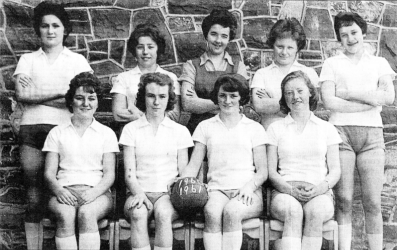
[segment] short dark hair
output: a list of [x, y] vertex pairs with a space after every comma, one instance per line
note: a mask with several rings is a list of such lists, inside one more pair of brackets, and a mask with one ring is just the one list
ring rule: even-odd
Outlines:
[[307, 74], [302, 71], [298, 70], [300, 71], [296, 71], [292, 72], [285, 76], [285, 77], [282, 81], [281, 86], [282, 96], [279, 102], [280, 106], [280, 111], [285, 114], [287, 114], [290, 112], [290, 108], [287, 105], [285, 98], [285, 87], [288, 82], [294, 79], [298, 78], [303, 79], [306, 85], [309, 89], [309, 91], [311, 95], [309, 99], [309, 105], [310, 111], [314, 111], [317, 107], [317, 105], [319, 98], [317, 91], [317, 90], [311, 82]]
[[345, 27], [353, 25], [353, 23], [355, 23], [359, 26], [361, 30], [363, 35], [367, 33], [367, 23], [359, 14], [352, 12], [340, 12], [335, 16], [334, 21], [334, 28], [337, 38], [338, 41], [341, 41], [340, 33], [339, 31], [341, 27]]
[[74, 95], [75, 95], [76, 91], [79, 87], [83, 87], [84, 91], [88, 93], [96, 93], [98, 97], [98, 101], [99, 103], [99, 99], [100, 85], [101, 83], [99, 79], [94, 75], [89, 72], [82, 72], [74, 77], [71, 81], [69, 85], [69, 89], [65, 95], [66, 105], [70, 112], [73, 113], [73, 109], [72, 107]]
[[207, 36], [209, 31], [213, 25], [218, 24], [225, 28], [229, 28], [230, 29], [229, 40], [233, 40], [236, 36], [237, 24], [237, 22], [235, 18], [232, 13], [225, 9], [215, 9], [211, 11], [210, 15], [206, 16], [203, 21], [202, 24], [202, 31], [205, 39], [207, 39]]
[[214, 104], [218, 105], [218, 94], [221, 87], [222, 87], [224, 91], [231, 92], [239, 92], [240, 97], [241, 97], [240, 101], [240, 105], [242, 106], [248, 103], [250, 99], [250, 92], [248, 83], [246, 79], [242, 76], [238, 74], [226, 74], [222, 75], [216, 80], [213, 91], [210, 94], [210, 98]]
[[299, 51], [306, 47], [306, 36], [304, 30], [302, 26], [296, 18], [288, 18], [286, 19], [282, 19], [277, 21], [272, 27], [269, 33], [266, 43], [269, 47], [273, 48], [275, 43], [277, 39], [290, 38], [296, 41], [298, 50]]
[[148, 73], [141, 76], [139, 85], [138, 86], [138, 90], [136, 98], [136, 107], [143, 112], [146, 112], [146, 104], [145, 100], [146, 94], [146, 86], [151, 83], [155, 83], [159, 85], [160, 86], [166, 86], [170, 87], [168, 93], [169, 97], [166, 109], [166, 111], [173, 110], [175, 104], [177, 100], [176, 99], [176, 95], [174, 91], [173, 81], [168, 75], [156, 72], [157, 73]]
[[57, 17], [62, 23], [63, 24], [65, 33], [63, 39], [63, 43], [72, 31], [72, 25], [71, 25], [69, 17], [63, 6], [64, 5], [44, 1], [36, 6], [34, 9], [33, 26], [36, 33], [40, 38], [40, 27], [42, 22], [42, 18], [47, 15], [53, 15]]
[[131, 34], [127, 43], [127, 48], [130, 53], [134, 56], [136, 57], [136, 48], [139, 43], [139, 38], [144, 36], [149, 37], [156, 43], [158, 47], [157, 56], [159, 56], [165, 53], [165, 49], [166, 45], [164, 36], [161, 34], [157, 26], [149, 23], [150, 24], [141, 24], [137, 25], [133, 32]]

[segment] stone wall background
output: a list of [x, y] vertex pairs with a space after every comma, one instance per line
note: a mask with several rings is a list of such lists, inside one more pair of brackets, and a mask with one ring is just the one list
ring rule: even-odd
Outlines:
[[[126, 49], [126, 43], [130, 33], [139, 23], [150, 22], [157, 24], [166, 38], [167, 44], [166, 52], [159, 60], [159, 64], [166, 69], [180, 75], [183, 62], [187, 60], [197, 57], [205, 51], [206, 44], [201, 31], [201, 21], [214, 8], [226, 8], [231, 10], [238, 20], [239, 25], [236, 39], [230, 43], [228, 50], [230, 54], [243, 60], [251, 76], [260, 68], [271, 64], [272, 52], [265, 44], [270, 27], [280, 18], [295, 17], [304, 25], [308, 41], [307, 47], [298, 55], [300, 62], [315, 69], [319, 73], [324, 60], [342, 51], [333, 30], [333, 16], [340, 11], [353, 11], [363, 16], [369, 24], [366, 39], [366, 47], [372, 53], [386, 58], [394, 70], [397, 70], [397, 1], [314, 1], [296, 0], [292, 1], [274, 0], [220, 0], [214, 1], [196, 0], [51, 0], [65, 5], [73, 23], [73, 31], [65, 43], [68, 48], [85, 56], [102, 82], [102, 91], [105, 98], [99, 105], [98, 120], [110, 126], [114, 125], [111, 113], [111, 98], [109, 92], [113, 78], [122, 72], [136, 66], [136, 61]], [[0, 0], [0, 106], [1, 110], [0, 165], [0, 249], [26, 249], [23, 228], [23, 217], [25, 204], [21, 170], [18, 157], [18, 149], [16, 133], [21, 112], [14, 98], [14, 85], [11, 78], [19, 58], [23, 54], [38, 49], [39, 41], [34, 32], [31, 22], [34, 8], [41, 0]], [[385, 125], [384, 133], [387, 146], [387, 156], [384, 185], [382, 196], [382, 211], [384, 222], [384, 248], [389, 249], [397, 249], [397, 215], [396, 211], [397, 187], [397, 146], [395, 142], [397, 135], [395, 106], [384, 108], [382, 115]], [[355, 193], [354, 234], [353, 241], [354, 249], [367, 249], [364, 231], [363, 211], [360, 198], [359, 185]]]

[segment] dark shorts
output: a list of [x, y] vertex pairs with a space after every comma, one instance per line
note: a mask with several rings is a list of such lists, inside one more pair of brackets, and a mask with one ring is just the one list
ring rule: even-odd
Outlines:
[[224, 190], [218, 189], [214, 189], [212, 190], [207, 191], [210, 192], [220, 192], [225, 195], [225, 196], [229, 198], [229, 200], [230, 200], [238, 195], [238, 193], [239, 189], [230, 189]]
[[[145, 194], [149, 200], [152, 204], [152, 205], [156, 204], [154, 203], [163, 196], [166, 195], [168, 195], [168, 192], [145, 192]], [[132, 197], [132, 193], [128, 190], [127, 191], [127, 200], [131, 195]]]
[[20, 126], [19, 139], [19, 144], [21, 145], [25, 145], [38, 149], [38, 150], [42, 150], [43, 146], [48, 134], [52, 128], [53, 128], [57, 125], [47, 124], [37, 124], [33, 125], [22, 125]]
[[[87, 185], [72, 185], [70, 186], [64, 186], [64, 188], [68, 190], [71, 193], [79, 200], [84, 191], [85, 191], [94, 187]], [[108, 199], [112, 200], [111, 192], [109, 190], [102, 195], [105, 195]], [[75, 207], [80, 207], [80, 205], [76, 205]]]
[[[323, 194], [330, 198], [330, 199], [335, 206], [335, 204], [334, 196], [331, 190], [328, 190], [327, 192]], [[276, 190], [277, 189], [272, 189], [271, 196], [271, 200], [272, 200], [278, 195], [282, 193]], [[314, 185], [309, 183], [303, 182], [287, 182], [293, 186], [296, 185], [301, 184], [310, 186]], [[309, 201], [303, 202], [305, 201], [299, 201], [303, 207]]]
[[342, 142], [339, 147], [340, 150], [351, 151], [357, 154], [367, 151], [376, 149], [380, 149], [385, 150], [385, 147], [383, 135], [383, 129], [378, 127], [351, 126], [335, 126], [342, 140]]

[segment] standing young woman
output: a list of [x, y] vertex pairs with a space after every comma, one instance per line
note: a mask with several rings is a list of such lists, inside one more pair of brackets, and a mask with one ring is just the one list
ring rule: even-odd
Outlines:
[[209, 193], [209, 199], [204, 208], [205, 219], [204, 236], [204, 245], [206, 250], [219, 250], [223, 249], [234, 250], [240, 250], [242, 243], [242, 220], [259, 216], [263, 209], [262, 190], [261, 186], [267, 178], [266, 153], [267, 136], [263, 127], [258, 123], [240, 114], [240, 107], [249, 102], [249, 87], [244, 77], [236, 74], [226, 74], [217, 79], [211, 95], [211, 101], [220, 108], [220, 113], [214, 117], [201, 122], [196, 129], [193, 135], [195, 146], [189, 164], [183, 172], [182, 177], [196, 177], [206, 154], [208, 158], [208, 172], [207, 176]]
[[[97, 222], [112, 210], [112, 198], [109, 190], [115, 179], [115, 153], [119, 151], [116, 135], [111, 129], [101, 124], [94, 119], [94, 114], [98, 106], [98, 94], [100, 90], [100, 80], [89, 72], [83, 72], [72, 79], [70, 86], [65, 98], [67, 106], [73, 115], [69, 123], [58, 126], [51, 130], [44, 144], [43, 151], [47, 152], [45, 166], [45, 179], [53, 195], [49, 202], [49, 209], [55, 214], [57, 227], [55, 241], [58, 250], [89, 249], [100, 250], [100, 238]], [[75, 232], [75, 225], [76, 221], [79, 232], [79, 246], [78, 248]]]
[[354, 169], [357, 168], [361, 184], [363, 206], [365, 214], [365, 225], [370, 250], [380, 250], [383, 246], [383, 222], [381, 212], [381, 193], [383, 186], [385, 154], [385, 148], [383, 136], [383, 126], [380, 113], [383, 105], [393, 103], [395, 95], [393, 84], [394, 72], [387, 61], [383, 58], [370, 55], [364, 48], [364, 39], [367, 29], [367, 23], [358, 14], [350, 12], [341, 12], [335, 18], [334, 27], [337, 38], [345, 50], [342, 54], [329, 58], [324, 62], [320, 78], [322, 95], [325, 107], [332, 111], [329, 121], [337, 127], [343, 141], [339, 148], [342, 176], [335, 188], [336, 200], [336, 213], [339, 226], [339, 246], [341, 250], [351, 249], [352, 225], [352, 208], [354, 185]]
[[284, 118], [286, 114], [283, 114], [280, 110], [279, 101], [282, 95], [280, 86], [283, 79], [288, 73], [299, 70], [305, 72], [309, 77], [313, 85], [317, 87], [318, 79], [317, 73], [311, 68], [309, 68], [297, 62], [298, 53], [306, 46], [306, 38], [303, 27], [294, 17], [290, 19], [278, 20], [271, 29], [268, 36], [267, 45], [273, 49], [274, 56], [273, 63], [265, 68], [259, 69], [254, 76], [251, 84], [253, 105], [256, 111], [261, 114], [262, 118], [261, 123], [265, 129], [273, 122]]
[[127, 49], [132, 55], [136, 57], [138, 65], [129, 71], [119, 74], [115, 80], [112, 90], [109, 92], [113, 94], [113, 103], [112, 108], [114, 119], [120, 122], [130, 122], [138, 119], [143, 115], [143, 111], [139, 110], [136, 106], [136, 96], [141, 76], [146, 73], [152, 73], [157, 72], [168, 75], [173, 81], [174, 90], [176, 95], [176, 102], [172, 110], [167, 111], [167, 116], [174, 121], [178, 122], [180, 113], [180, 86], [176, 76], [174, 73], [164, 70], [157, 64], [157, 60], [165, 51], [165, 40], [156, 26], [152, 24], [139, 24], [131, 34], [127, 44]]
[[185, 111], [192, 113], [189, 121], [187, 125], [188, 129], [192, 133], [200, 122], [204, 120], [212, 117], [219, 112], [219, 107], [210, 100], [210, 94], [218, 77], [226, 73], [237, 73], [248, 79], [247, 73], [244, 63], [239, 60], [233, 59], [225, 50], [229, 42], [235, 38], [237, 27], [237, 22], [232, 14], [226, 10], [213, 10], [210, 15], [204, 18], [202, 25], [203, 34], [207, 42], [207, 48], [205, 53], [198, 58], [186, 62], [183, 67], [183, 72], [179, 79], [182, 84], [182, 106]]
[[38, 51], [22, 55], [13, 76], [16, 81], [16, 97], [19, 102], [23, 103], [24, 111], [22, 116], [19, 136], [21, 165], [24, 173], [24, 180], [27, 191], [27, 200], [28, 206], [25, 219], [25, 227], [28, 249], [38, 249], [38, 227], [44, 211], [43, 188], [44, 154], [41, 150], [48, 133], [54, 126], [70, 121], [70, 114], [65, 105], [64, 97], [71, 79], [79, 73], [92, 70], [84, 57], [67, 49], [63, 44], [72, 29], [67, 13], [62, 6], [42, 1], [34, 10], [34, 28], [41, 41], [41, 47]]
[[176, 96], [173, 89], [173, 82], [169, 76], [159, 73], [148, 73], [141, 77], [136, 100], [136, 106], [145, 113], [137, 120], [127, 124], [124, 128], [119, 141], [123, 145], [124, 153], [125, 179], [127, 187], [127, 200], [123, 211], [131, 224], [131, 249], [150, 250], [148, 230], [148, 219], [154, 216], [156, 226], [155, 233], [154, 250], [171, 250], [173, 241], [172, 222], [177, 219], [178, 215], [171, 203], [167, 188], [172, 183], [188, 162], [188, 148], [194, 145], [188, 130], [183, 126], [169, 119], [166, 115], [166, 111], [172, 110], [176, 102]]
[[339, 162], [338, 145], [341, 141], [337, 131], [333, 125], [316, 117], [311, 111], [315, 110], [317, 106], [318, 96], [316, 89], [311, 83], [307, 75], [301, 71], [294, 71], [286, 76], [281, 82], [282, 97], [280, 101], [281, 112], [288, 115], [281, 120], [275, 121], [268, 127], [269, 143], [267, 149], [269, 172], [269, 178], [274, 188], [272, 194], [270, 212], [273, 217], [284, 222], [284, 228], [281, 240], [276, 241], [276, 249], [287, 250], [320, 250], [322, 243], [322, 227], [324, 222], [332, 218], [334, 213], [333, 195], [331, 189], [339, 180], [341, 171]]

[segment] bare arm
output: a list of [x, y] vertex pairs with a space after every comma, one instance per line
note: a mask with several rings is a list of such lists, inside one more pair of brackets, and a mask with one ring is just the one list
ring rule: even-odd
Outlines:
[[254, 164], [256, 168], [256, 173], [253, 179], [254, 183], [255, 181], [255, 186], [261, 186], [268, 178], [267, 158], [266, 149], [266, 145], [262, 145], [255, 147], [253, 150]]
[[179, 149], [177, 153], [178, 161], [178, 169], [179, 175], [181, 175], [185, 168], [188, 164], [188, 148], [183, 148], [185, 149]]
[[42, 105], [58, 108], [65, 108], [66, 106], [66, 102], [65, 98], [60, 98], [56, 99], [48, 101], [41, 103]]
[[336, 91], [336, 95], [341, 98], [348, 100], [356, 101], [368, 104], [374, 106], [389, 105], [394, 102], [395, 95], [392, 76], [390, 75], [385, 75], [380, 78], [379, 81], [377, 90], [373, 91], [351, 91], [344, 89]]
[[257, 88], [253, 88], [252, 91], [252, 100], [255, 111], [264, 114], [274, 114], [279, 112], [280, 110], [279, 100], [272, 98], [268, 95], [264, 89]]
[[16, 96], [17, 100], [21, 102], [32, 104], [40, 104], [44, 102], [64, 97], [66, 93], [66, 90], [54, 89], [48, 90], [38, 89], [34, 82], [32, 81], [30, 77], [24, 74], [18, 74], [15, 78]]
[[115, 121], [120, 122], [126, 122], [133, 121], [139, 119], [142, 115], [143, 113], [134, 105], [132, 108], [128, 109], [127, 101], [127, 97], [126, 96], [121, 94], [115, 93], [114, 95], [113, 93], [112, 104], [112, 111]]
[[336, 96], [335, 83], [331, 81], [326, 81], [321, 84], [321, 91], [322, 99], [326, 108], [332, 111], [344, 113], [350, 113], [366, 111], [371, 109], [375, 106], [367, 105], [369, 104], [357, 103], [359, 102], [345, 100]]
[[57, 178], [56, 178], [58, 170], [59, 158], [59, 154], [55, 152], [47, 152], [46, 157], [45, 164], [44, 177], [47, 184], [52, 193], [56, 196], [58, 201], [63, 204], [70, 205], [72, 206], [77, 204], [77, 198], [66, 189], [60, 185], [59, 184]]
[[272, 145], [268, 145], [267, 148], [267, 159], [269, 175], [269, 179], [270, 179], [273, 186], [280, 192], [284, 193], [291, 194], [292, 190], [292, 186], [286, 182], [278, 172], [277, 170], [278, 166], [278, 159], [277, 146]]
[[194, 89], [194, 86], [188, 82], [184, 81], [182, 84], [181, 92], [182, 106], [183, 110], [187, 111], [188, 112], [199, 114], [215, 111], [219, 109], [218, 105], [215, 105], [211, 100], [207, 99], [203, 99], [198, 97]]
[[198, 174], [207, 150], [206, 145], [203, 144], [199, 142], [195, 142], [194, 150], [193, 151], [189, 164], [185, 167], [180, 175], [182, 177], [197, 177]]

